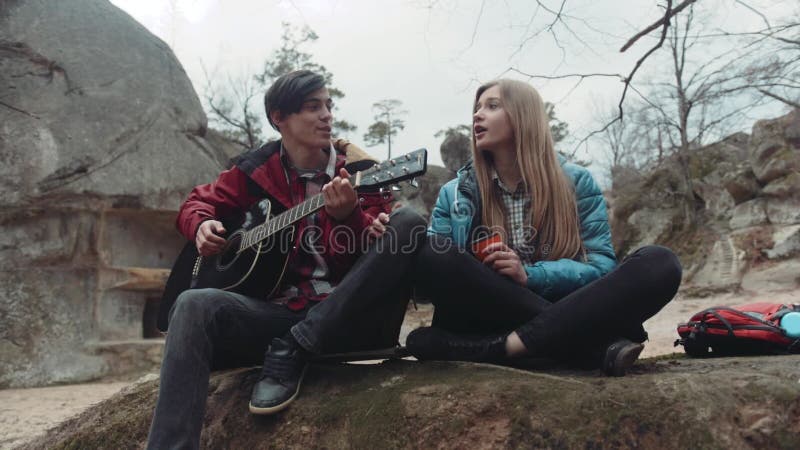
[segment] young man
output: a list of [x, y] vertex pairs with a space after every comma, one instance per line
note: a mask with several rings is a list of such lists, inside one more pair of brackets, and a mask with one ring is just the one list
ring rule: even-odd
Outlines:
[[[225, 244], [223, 223], [218, 219], [245, 211], [265, 197], [271, 201], [273, 213], [278, 213], [321, 191], [325, 201], [324, 208], [300, 221], [281, 286], [271, 298], [255, 298], [217, 289], [195, 289], [182, 292], [171, 311], [161, 371], [159, 395], [148, 440], [148, 448], [198, 448], [208, 389], [209, 374], [212, 369], [264, 362], [261, 377], [253, 389], [249, 410], [256, 414], [272, 414], [286, 407], [298, 394], [308, 358], [311, 354], [384, 348], [395, 344], [410, 291], [404, 282], [413, 252], [387, 252], [377, 249], [418, 249], [425, 232], [425, 220], [403, 207], [393, 213], [384, 229], [391, 199], [378, 192], [357, 194], [350, 182], [348, 170], [370, 167], [374, 161], [352, 162], [352, 155], [361, 151], [341, 139], [331, 143], [332, 101], [321, 76], [308, 71], [295, 71], [277, 79], [264, 96], [268, 121], [282, 135], [280, 140], [241, 155], [231, 169], [223, 172], [215, 182], [195, 188], [180, 210], [176, 226], [205, 257], [220, 252]], [[362, 255], [352, 249], [372, 227], [380, 228], [378, 242], [391, 245], [373, 245]]]

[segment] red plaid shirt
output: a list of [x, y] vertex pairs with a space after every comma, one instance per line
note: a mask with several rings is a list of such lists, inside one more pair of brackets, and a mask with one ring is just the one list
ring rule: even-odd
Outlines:
[[[359, 192], [359, 206], [344, 222], [337, 222], [322, 209], [298, 222], [295, 245], [289, 255], [287, 269], [277, 294], [271, 300], [284, 304], [291, 310], [302, 310], [312, 302], [322, 301], [335, 288], [363, 251], [360, 241], [366, 229], [378, 213], [390, 211], [393, 198], [379, 193], [363, 193]], [[301, 173], [285, 164], [280, 155], [280, 140], [243, 155], [232, 168], [222, 173], [215, 182], [195, 187], [181, 208], [177, 220], [177, 227], [188, 239], [194, 240], [197, 229], [204, 220], [225, 217], [236, 211], [244, 211], [263, 198], [251, 188], [253, 182], [286, 208], [297, 204], [318, 192], [325, 183], [345, 165], [345, 154], [332, 148], [329, 164], [325, 171], [305, 171]], [[340, 226], [349, 229], [347, 233], [335, 232]]]
[[[278, 294], [272, 298], [273, 302], [285, 304], [292, 310], [300, 310], [307, 306], [309, 301], [321, 301], [331, 293], [336, 283], [331, 278], [331, 271], [319, 249], [321, 235], [308, 231], [317, 228], [319, 211], [302, 218], [300, 228], [304, 231], [297, 240]], [[296, 204], [321, 192], [321, 188], [335, 176], [336, 164], [336, 155], [334, 150], [329, 151], [329, 161], [325, 170], [304, 170], [293, 167], [285, 153], [285, 149], [281, 146], [281, 159], [292, 194], [293, 203]]]

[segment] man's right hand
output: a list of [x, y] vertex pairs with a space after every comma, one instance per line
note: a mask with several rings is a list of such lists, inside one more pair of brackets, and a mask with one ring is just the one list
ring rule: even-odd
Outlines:
[[216, 220], [206, 220], [199, 225], [196, 237], [196, 246], [199, 253], [203, 256], [210, 256], [219, 253], [223, 248], [226, 242], [226, 240], [219, 235], [222, 234], [226, 231], [222, 223]]

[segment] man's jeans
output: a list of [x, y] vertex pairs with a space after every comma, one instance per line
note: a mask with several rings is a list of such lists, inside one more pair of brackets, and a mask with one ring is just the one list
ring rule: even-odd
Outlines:
[[263, 355], [273, 338], [286, 335], [290, 330], [301, 345], [313, 353], [383, 348], [395, 345], [411, 289], [408, 277], [410, 264], [425, 238], [425, 220], [407, 207], [393, 212], [384, 236], [371, 245], [328, 298], [306, 311], [293, 312], [284, 306], [217, 289], [188, 290], [179, 296], [172, 310], [162, 363], [158, 399], [148, 441], [148, 449], [198, 448], [208, 391], [209, 375], [212, 369], [259, 364], [263, 362]]

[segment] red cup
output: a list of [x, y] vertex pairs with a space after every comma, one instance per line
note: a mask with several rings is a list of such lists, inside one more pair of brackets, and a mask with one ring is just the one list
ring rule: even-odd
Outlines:
[[471, 247], [472, 251], [477, 258], [482, 262], [489, 254], [486, 249], [490, 244], [502, 242], [502, 235], [498, 232], [494, 232], [494, 233], [476, 240], [471, 243]]

